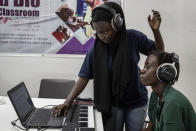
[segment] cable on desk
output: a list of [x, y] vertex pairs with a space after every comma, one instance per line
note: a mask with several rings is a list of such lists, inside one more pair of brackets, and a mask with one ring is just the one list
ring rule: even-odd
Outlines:
[[20, 119], [17, 119], [13, 121], [10, 123], [14, 126], [18, 127], [19, 129], [27, 131], [29, 128], [23, 128], [17, 125], [16, 122]]

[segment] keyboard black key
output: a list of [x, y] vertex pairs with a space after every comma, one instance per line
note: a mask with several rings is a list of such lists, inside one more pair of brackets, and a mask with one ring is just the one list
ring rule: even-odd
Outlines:
[[88, 127], [88, 123], [86, 122], [80, 122], [78, 123], [79, 127]]
[[79, 114], [79, 117], [88, 117], [88, 114]]
[[88, 109], [88, 107], [86, 106], [81, 106], [80, 109]]
[[80, 110], [81, 113], [88, 113], [88, 110]]
[[79, 118], [79, 121], [88, 121], [88, 118], [86, 118], [82, 117], [84, 118]]

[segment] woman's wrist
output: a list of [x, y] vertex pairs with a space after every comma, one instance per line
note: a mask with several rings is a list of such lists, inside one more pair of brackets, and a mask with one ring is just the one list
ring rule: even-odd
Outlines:
[[65, 99], [67, 100], [63, 103], [69, 106], [70, 104], [71, 106], [72, 100], [68, 99], [67, 99]]
[[152, 29], [152, 30], [154, 34], [159, 33], [160, 33], [160, 30], [158, 29]]

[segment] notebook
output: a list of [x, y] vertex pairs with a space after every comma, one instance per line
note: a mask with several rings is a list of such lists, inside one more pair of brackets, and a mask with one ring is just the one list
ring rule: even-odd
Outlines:
[[63, 124], [63, 116], [57, 117], [55, 117], [52, 113], [52, 109], [50, 108], [36, 108], [33, 103], [31, 98], [25, 85], [24, 82], [22, 82], [16, 86], [8, 91], [7, 93], [12, 104], [22, 125], [27, 128], [61, 128]]

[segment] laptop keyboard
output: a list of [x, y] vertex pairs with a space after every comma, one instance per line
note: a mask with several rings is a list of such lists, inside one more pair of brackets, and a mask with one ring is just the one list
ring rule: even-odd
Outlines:
[[51, 109], [37, 109], [29, 123], [30, 124], [44, 125], [48, 125], [47, 124], [49, 120], [51, 115], [52, 115]]

